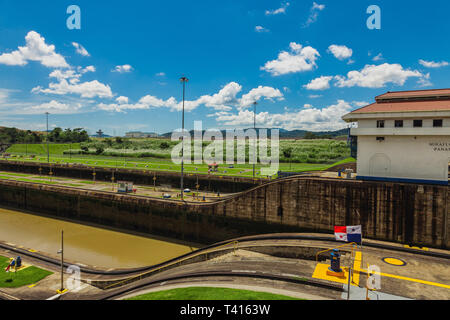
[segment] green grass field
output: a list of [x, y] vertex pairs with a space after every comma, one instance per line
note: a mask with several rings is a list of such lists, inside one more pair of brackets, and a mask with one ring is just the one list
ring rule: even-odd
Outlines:
[[205, 300], [302, 300], [296, 298], [280, 295], [263, 292], [223, 288], [205, 287], [190, 287], [188, 288], [182, 288], [163, 291], [150, 293], [127, 299], [128, 300]]
[[[166, 139], [156, 139], [120, 139], [118, 143], [116, 139], [94, 139], [90, 142], [67, 144], [50, 144], [50, 153], [54, 155], [99, 155], [108, 157], [129, 158], [150, 158], [170, 160], [172, 149], [180, 143]], [[284, 139], [279, 141], [280, 152], [279, 156], [280, 162], [289, 163], [313, 163], [318, 164], [329, 163], [333, 163], [350, 156], [350, 150], [346, 141], [327, 139], [305, 139], [301, 140], [289, 139]], [[7, 152], [18, 154], [24, 154], [47, 155], [47, 148], [46, 144], [17, 144], [9, 148]], [[248, 163], [249, 147], [248, 140], [245, 146], [246, 158]], [[194, 159], [194, 141], [191, 141], [191, 155]], [[211, 142], [202, 142], [203, 149], [208, 146]], [[270, 153], [272, 143], [268, 140], [268, 152]], [[223, 155], [226, 155], [226, 144], [224, 143]], [[235, 158], [237, 149], [237, 142], [235, 142]], [[187, 154], [188, 147], [186, 146], [185, 154]]]
[[[24, 154], [32, 155], [30, 154], [39, 155], [47, 155], [47, 144], [13, 144], [7, 151], [8, 153], [26, 155]], [[74, 143], [72, 144], [49, 144], [50, 154], [55, 155], [63, 155], [65, 151], [72, 149], [80, 149], [80, 143]]]
[[[70, 150], [70, 144], [54, 144], [50, 146], [50, 157], [51, 163], [55, 163], [62, 164], [66, 163], [75, 164], [80, 164], [92, 167], [107, 167], [143, 170], [155, 172], [159, 171], [170, 172], [181, 172], [181, 165], [174, 164], [170, 159], [152, 158], [125, 157], [98, 155], [76, 155], [64, 154], [64, 151]], [[342, 157], [330, 162], [320, 163], [304, 163], [294, 162], [288, 163], [284, 162], [279, 164], [279, 171], [297, 172], [318, 171], [325, 170], [337, 164], [352, 162], [356, 161], [352, 158], [346, 157]], [[28, 157], [24, 151], [27, 148], [23, 145], [13, 145], [6, 151], [14, 156], [11, 160], [41, 162], [47, 162], [46, 149], [46, 145], [29, 145], [29, 150], [33, 150], [37, 152], [29, 152]], [[230, 165], [224, 164], [219, 166], [219, 172], [213, 174], [216, 176], [232, 176], [253, 177], [253, 166], [249, 164], [236, 164]], [[284, 143], [297, 144], [299, 148], [314, 148], [321, 144], [328, 143], [332, 144], [337, 141], [307, 140], [299, 142], [289, 140]], [[184, 167], [187, 174], [208, 174], [208, 166], [205, 164], [193, 164], [185, 163]], [[265, 177], [260, 175], [260, 169], [266, 167], [258, 163], [256, 166], [257, 172], [257, 177]], [[33, 159], [29, 157], [30, 153], [37, 156]], [[75, 148], [75, 143], [71, 148]], [[346, 155], [345, 151], [342, 155]]]
[[52, 272], [48, 271], [32, 266], [29, 267], [16, 273], [12, 272], [10, 273], [6, 273], [5, 270], [9, 263], [9, 259], [5, 257], [0, 256], [0, 288], [18, 288], [23, 286], [35, 284], [48, 276], [52, 274]]

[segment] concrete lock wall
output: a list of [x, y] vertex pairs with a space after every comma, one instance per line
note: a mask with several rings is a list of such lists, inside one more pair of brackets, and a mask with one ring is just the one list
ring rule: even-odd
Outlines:
[[234, 199], [216, 204], [213, 210], [218, 214], [235, 217], [241, 217], [255, 221], [262, 221], [300, 227], [320, 232], [333, 232], [333, 227], [337, 225], [362, 225], [364, 237], [382, 240], [437, 247], [449, 247], [450, 243], [448, 239], [449, 225], [449, 186], [406, 184], [396, 183], [328, 180], [311, 178], [301, 179], [297, 178], [264, 185], [259, 188], [243, 194]]
[[268, 233], [289, 232], [318, 232], [333, 233], [334, 225], [363, 225], [363, 237], [423, 246], [450, 248], [448, 236], [449, 222], [448, 205], [450, 198], [447, 186], [352, 181], [311, 178], [289, 178], [268, 183], [218, 203], [186, 204], [176, 201], [168, 201], [132, 196], [10, 181], [0, 181], [0, 205], [10, 206], [35, 212], [82, 221], [87, 221], [105, 225], [205, 243], [220, 241], [242, 236]]
[[[95, 168], [96, 180], [110, 182], [114, 172], [114, 177], [115, 181], [130, 181], [138, 185], [154, 185], [154, 177], [156, 177], [156, 186], [169, 185], [176, 188], [180, 187], [180, 173], [176, 173], [139, 170], [134, 170], [119, 168]], [[203, 174], [185, 174], [184, 179], [184, 187], [192, 190], [196, 190], [197, 178], [200, 186], [200, 190], [204, 190], [227, 193], [234, 193], [244, 191], [268, 180], [266, 179], [259, 179], [225, 176], [210, 176]], [[78, 165], [56, 164], [36, 163], [0, 160], [0, 171], [8, 171], [38, 174], [41, 167], [43, 175], [48, 175], [51, 167], [54, 176], [92, 180], [94, 169], [93, 167]]]

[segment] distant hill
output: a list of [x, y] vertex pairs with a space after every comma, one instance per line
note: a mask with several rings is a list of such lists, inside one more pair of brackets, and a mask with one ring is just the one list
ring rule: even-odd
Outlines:
[[100, 135], [102, 136], [96, 135], [91, 135], [88, 137], [95, 138], [112, 138], [112, 136], [105, 134]]
[[[348, 135], [348, 129], [343, 129], [335, 131], [325, 131], [315, 132], [304, 130], [293, 130], [291, 131], [283, 129], [279, 129], [281, 134], [279, 135], [280, 139], [290, 139], [313, 138], [334, 138], [339, 136]], [[168, 132], [170, 133], [165, 133], [159, 136], [165, 138], [170, 138], [173, 132]], [[223, 136], [226, 137], [226, 130], [221, 130]], [[194, 134], [194, 130], [189, 131], [192, 137]], [[264, 128], [257, 128], [258, 130]], [[203, 134], [205, 131], [203, 129]]]
[[336, 137], [346, 135], [348, 134], [348, 129], [340, 129], [342, 130], [332, 131], [326, 131], [314, 132], [303, 130], [299, 130], [287, 131], [288, 130], [281, 131], [280, 129], [280, 138], [304, 138], [308, 133], [319, 137], [330, 136], [333, 138]]

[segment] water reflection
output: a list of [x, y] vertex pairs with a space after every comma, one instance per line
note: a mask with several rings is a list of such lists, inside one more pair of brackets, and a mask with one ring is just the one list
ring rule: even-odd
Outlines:
[[45, 217], [38, 216], [23, 212], [0, 208], [0, 241], [6, 242], [47, 253], [51, 256], [55, 256], [60, 247], [61, 230], [64, 230], [64, 236], [65, 258], [70, 261], [103, 268], [132, 268], [153, 265], [195, 250], [190, 244], [172, 241], [158, 237], [148, 238], [99, 228]]

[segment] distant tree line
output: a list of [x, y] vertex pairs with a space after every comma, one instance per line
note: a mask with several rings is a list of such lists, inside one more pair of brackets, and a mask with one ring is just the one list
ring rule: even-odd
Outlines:
[[73, 142], [71, 143], [87, 142], [90, 140], [87, 131], [81, 128], [77, 128], [72, 130], [70, 128], [63, 130], [61, 128], [57, 127], [50, 132], [48, 136], [50, 136], [48, 138], [50, 142], [59, 143], [64, 143]]
[[27, 131], [14, 128], [0, 128], [0, 143], [4, 144], [27, 143], [39, 143], [43, 141], [43, 138], [41, 134], [27, 130]]
[[306, 139], [331, 139], [334, 137], [330, 134], [321, 134], [321, 135], [311, 132], [306, 132], [303, 138]]
[[[32, 144], [37, 143], [41, 143], [46, 141], [46, 135], [42, 133], [38, 132], [34, 132], [29, 130], [22, 130], [15, 128], [0, 128], [0, 144], [20, 144], [27, 143]], [[74, 142], [72, 143], [86, 142], [90, 141], [88, 133], [82, 128], [71, 129], [67, 129], [55, 128], [48, 134], [48, 138], [50, 142], [57, 143], [67, 143]]]

